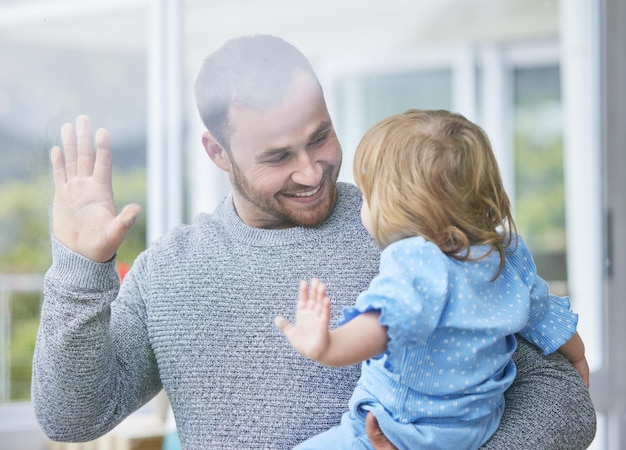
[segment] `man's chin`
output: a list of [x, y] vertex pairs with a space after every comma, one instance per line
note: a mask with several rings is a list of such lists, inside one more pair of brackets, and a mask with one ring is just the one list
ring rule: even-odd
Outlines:
[[[311, 227], [319, 225], [327, 219], [335, 205], [337, 196], [336, 190], [331, 190], [322, 201], [319, 201], [310, 206], [302, 205], [297, 205], [293, 208], [285, 208], [284, 212], [294, 226]], [[283, 207], [287, 207], [287, 204], [283, 202]]]
[[323, 208], [319, 207], [314, 210], [291, 216], [294, 223], [298, 226], [307, 227], [313, 227], [319, 225], [326, 220], [332, 210], [332, 206], [327, 206]]

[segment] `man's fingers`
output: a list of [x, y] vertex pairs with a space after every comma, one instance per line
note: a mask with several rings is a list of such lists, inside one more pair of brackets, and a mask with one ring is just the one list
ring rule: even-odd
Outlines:
[[92, 176], [95, 157], [92, 140], [91, 123], [87, 115], [82, 115], [77, 118], [76, 124], [77, 144], [77, 172], [78, 176], [86, 177], [87, 176]]
[[82, 254], [93, 260], [103, 262], [110, 260], [114, 255], [117, 250], [122, 243], [128, 232], [133, 225], [141, 209], [138, 204], [132, 204], [126, 206], [113, 220], [106, 225], [104, 242], [107, 244], [92, 255]]
[[52, 167], [53, 175], [53, 179], [56, 190], [62, 187], [67, 181], [66, 169], [65, 164], [63, 153], [60, 148], [60, 147], [56, 146], [52, 148], [50, 156]]
[[96, 152], [93, 168], [93, 176], [95, 180], [100, 183], [111, 183], [112, 177], [112, 161], [110, 135], [107, 130], [101, 128], [96, 133], [95, 139], [97, 151]]
[[110, 225], [108, 233], [109, 240], [117, 246], [121, 245], [128, 232], [133, 225], [141, 209], [138, 204], [131, 204], [124, 207], [120, 213], [116, 216]]
[[67, 123], [62, 126], [61, 133], [63, 146], [64, 156], [66, 175], [67, 179], [74, 178], [77, 174], [77, 148], [76, 133], [73, 124]]
[[135, 223], [137, 217], [141, 211], [141, 207], [137, 204], [133, 203], [125, 206], [115, 219], [117, 223], [120, 230], [125, 235]]

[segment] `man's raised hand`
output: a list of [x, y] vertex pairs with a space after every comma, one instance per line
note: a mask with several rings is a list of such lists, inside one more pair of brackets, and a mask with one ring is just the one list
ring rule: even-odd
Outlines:
[[126, 205], [118, 215], [115, 203], [112, 186], [112, 163], [110, 138], [108, 132], [102, 128], [98, 130], [95, 137], [95, 151], [89, 117], [82, 115], [77, 118], [75, 127], [72, 123], [65, 123], [62, 128], [63, 150], [56, 145], [51, 152], [51, 158], [55, 191], [52, 214], [53, 236], [71, 250], [97, 262], [107, 262], [114, 256], [140, 211], [140, 206], [136, 204]]

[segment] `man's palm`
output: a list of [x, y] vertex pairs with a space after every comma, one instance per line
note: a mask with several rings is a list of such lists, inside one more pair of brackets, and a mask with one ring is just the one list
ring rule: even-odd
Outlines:
[[53, 233], [56, 239], [73, 251], [93, 260], [103, 262], [110, 260], [115, 254], [133, 223], [140, 210], [137, 204], [128, 205], [118, 214], [115, 204], [112, 187], [112, 168], [110, 138], [107, 131], [102, 129], [96, 133], [96, 148], [94, 152], [89, 118], [81, 115], [77, 120], [75, 129], [72, 124], [65, 124], [62, 129], [63, 151], [58, 147], [53, 148], [51, 153], [55, 190], [52, 215], [53, 225]]

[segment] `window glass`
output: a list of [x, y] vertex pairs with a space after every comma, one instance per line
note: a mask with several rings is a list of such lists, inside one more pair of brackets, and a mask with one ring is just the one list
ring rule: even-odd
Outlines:
[[544, 67], [520, 68], [513, 70], [513, 86], [514, 102], [513, 107], [516, 205], [515, 218], [518, 230], [524, 237], [532, 252], [540, 275], [548, 281], [565, 281], [567, 277], [565, 260], [566, 250], [563, 162], [562, 113], [560, 93], [560, 75], [558, 65]]
[[[550, 282], [555, 293], [563, 293], [567, 277], [565, 259], [565, 220], [560, 82], [559, 66], [555, 64], [541, 67], [518, 67], [511, 71], [512, 96], [513, 102], [506, 106], [512, 117], [514, 137], [515, 179], [515, 214], [518, 231], [523, 235], [535, 257], [540, 275]], [[454, 75], [451, 69], [390, 73], [372, 73], [343, 78], [337, 84], [337, 116], [335, 122], [345, 153], [344, 178], [350, 180], [351, 163], [354, 151], [361, 136], [372, 124], [386, 116], [398, 113], [410, 108], [454, 109], [452, 84]], [[476, 98], [480, 98], [478, 85], [465, 87], [475, 92]], [[478, 102], [478, 109], [485, 108]]]
[[368, 126], [387, 116], [402, 112], [409, 108], [430, 109], [448, 109], [452, 107], [451, 70], [432, 71], [391, 74], [383, 76], [365, 76], [360, 81], [364, 98], [362, 103], [364, 118]]
[[356, 75], [341, 79], [337, 84], [337, 116], [334, 121], [344, 152], [344, 163], [342, 169], [342, 177], [346, 180], [352, 180], [351, 167], [354, 152], [360, 139], [370, 126], [387, 116], [400, 113], [410, 108], [429, 109], [452, 109], [452, 72], [449, 68], [448, 69], [431, 70], [376, 74]]
[[[60, 143], [60, 126], [83, 113], [90, 114], [94, 128], [107, 127], [112, 136], [116, 200], [120, 207], [129, 202], [145, 203], [145, 119], [146, 115], [145, 86], [145, 55], [105, 51], [100, 49], [71, 49], [4, 41], [0, 46], [0, 59], [4, 62], [0, 77], [0, 141], [3, 145], [0, 172], [0, 272], [3, 281], [0, 290], [0, 402], [29, 400], [32, 357], [39, 316], [43, 275], [50, 264], [49, 210], [53, 193], [48, 157], [50, 148]], [[145, 215], [141, 214], [118, 254], [118, 263], [122, 273], [145, 246]]]

